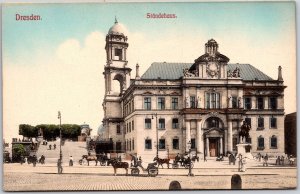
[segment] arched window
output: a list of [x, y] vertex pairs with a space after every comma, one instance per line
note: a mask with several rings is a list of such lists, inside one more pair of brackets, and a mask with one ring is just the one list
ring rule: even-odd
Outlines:
[[207, 128], [219, 128], [220, 127], [219, 124], [219, 118], [215, 117], [211, 117], [207, 119]]
[[277, 149], [277, 137], [274, 135], [273, 135], [270, 140], [270, 148], [275, 149]]
[[264, 148], [264, 139], [261, 135], [258, 137], [257, 150], [263, 150]]
[[112, 81], [111, 85], [112, 89], [112, 92], [115, 94], [121, 94], [122, 91], [124, 86], [124, 79], [122, 75], [118, 74], [117, 74]]

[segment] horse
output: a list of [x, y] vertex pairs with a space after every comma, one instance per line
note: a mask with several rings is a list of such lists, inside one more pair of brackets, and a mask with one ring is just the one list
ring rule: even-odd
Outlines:
[[251, 128], [249, 124], [246, 123], [246, 121], [243, 121], [243, 125], [241, 127], [241, 131], [239, 131], [239, 138], [241, 142], [241, 143], [244, 142], [244, 139], [246, 142], [249, 137], [249, 132]]
[[92, 155], [84, 155], [83, 154], [82, 159], [86, 159], [88, 163], [88, 167], [89, 165], [89, 161], [95, 161], [96, 164], [94, 165], [97, 166], [98, 160], [96, 156]]
[[163, 165], [162, 164], [166, 163], [169, 170], [169, 165], [170, 159], [163, 159], [156, 157], [155, 157], [153, 161], [157, 161], [158, 166], [157, 166], [158, 168], [160, 164], [161, 165], [163, 169]]
[[116, 160], [115, 159], [112, 163], [113, 169], [114, 167], [114, 176], [116, 176], [116, 172], [117, 168], [124, 168], [126, 171], [126, 175], [128, 175], [128, 171], [129, 165], [127, 162], [120, 162]]

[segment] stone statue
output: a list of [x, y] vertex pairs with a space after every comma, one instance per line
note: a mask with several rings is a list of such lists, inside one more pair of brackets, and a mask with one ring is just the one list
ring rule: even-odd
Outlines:
[[184, 77], [195, 77], [195, 74], [194, 74], [188, 71], [190, 70], [187, 68], [186, 68], [184, 69], [183, 70]]
[[245, 121], [243, 121], [243, 125], [241, 127], [241, 131], [239, 133], [240, 143], [244, 143], [249, 137], [249, 132], [251, 128], [249, 124]]

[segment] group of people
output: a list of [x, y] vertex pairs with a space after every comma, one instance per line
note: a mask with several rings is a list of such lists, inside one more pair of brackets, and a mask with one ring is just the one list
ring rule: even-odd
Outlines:
[[[49, 145], [49, 150], [51, 150], [52, 149], [52, 145], [50, 143]], [[54, 151], [56, 148], [56, 144], [53, 145], [53, 149]]]

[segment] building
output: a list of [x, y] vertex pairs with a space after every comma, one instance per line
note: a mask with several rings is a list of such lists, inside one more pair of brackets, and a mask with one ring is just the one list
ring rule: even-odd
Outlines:
[[[157, 154], [161, 157], [166, 157], [167, 153], [171, 157], [179, 153], [186, 153], [190, 149], [206, 155], [212, 157], [231, 151], [236, 151], [236, 146], [239, 142], [238, 131], [245, 120], [251, 127], [249, 142], [252, 146], [251, 153], [259, 153], [280, 154], [284, 153], [284, 88], [281, 66], [278, 67], [278, 79], [274, 80], [250, 64], [229, 64], [229, 58], [219, 52], [219, 44], [211, 38], [204, 46], [204, 53], [192, 63], [153, 63], [143, 75], [139, 76], [139, 67], [137, 63], [135, 78], [131, 78], [131, 70], [128, 66], [126, 55], [129, 45], [128, 38], [124, 32], [123, 26], [117, 22], [110, 28], [106, 37], [106, 45], [107, 61], [104, 67], [105, 89], [105, 95], [103, 103], [104, 113], [103, 123], [105, 130], [105, 138], [111, 138], [114, 143], [114, 151], [123, 151], [128, 154], [133, 153], [144, 156], [153, 156]], [[118, 91], [112, 87], [118, 84]]]
[[297, 156], [297, 123], [297, 116], [296, 112], [288, 114], [287, 114], [284, 121], [285, 146], [285, 153], [289, 155]]

